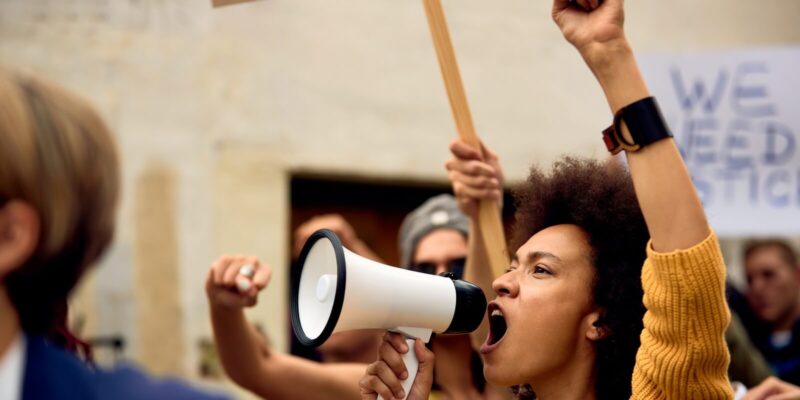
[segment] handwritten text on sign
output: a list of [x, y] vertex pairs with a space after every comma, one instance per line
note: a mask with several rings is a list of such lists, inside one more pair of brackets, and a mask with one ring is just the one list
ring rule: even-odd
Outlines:
[[800, 233], [800, 74], [800, 48], [651, 56], [640, 59], [649, 87], [657, 97], [695, 182], [714, 228], [718, 234], [732, 236], [769, 235], [791, 235]]

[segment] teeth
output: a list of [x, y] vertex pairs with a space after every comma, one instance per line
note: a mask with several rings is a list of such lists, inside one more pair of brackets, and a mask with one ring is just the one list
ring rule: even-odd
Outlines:
[[498, 308], [492, 307], [489, 320], [489, 327], [490, 331], [487, 339], [487, 343], [491, 346], [497, 344], [503, 338], [506, 333], [508, 326], [502, 311]]

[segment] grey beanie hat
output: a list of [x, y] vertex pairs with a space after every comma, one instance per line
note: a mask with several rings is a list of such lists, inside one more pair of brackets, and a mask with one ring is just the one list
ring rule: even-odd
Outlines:
[[411, 262], [418, 243], [424, 236], [434, 230], [442, 228], [452, 229], [461, 233], [466, 237], [469, 232], [469, 220], [459, 209], [455, 198], [448, 194], [442, 194], [429, 199], [419, 207], [407, 215], [400, 228], [399, 241], [401, 260], [400, 267], [407, 268], [411, 266]]

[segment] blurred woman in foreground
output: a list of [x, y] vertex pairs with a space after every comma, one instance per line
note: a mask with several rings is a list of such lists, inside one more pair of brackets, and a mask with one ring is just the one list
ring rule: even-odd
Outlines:
[[33, 77], [0, 69], [0, 399], [150, 399], [155, 398], [188, 399], [214, 398], [172, 381], [154, 382], [131, 366], [108, 371], [94, 369], [69, 352], [76, 342], [65, 327], [67, 298], [87, 269], [100, 258], [113, 236], [119, 187], [119, 161], [114, 141], [106, 125], [85, 101], [54, 85]]

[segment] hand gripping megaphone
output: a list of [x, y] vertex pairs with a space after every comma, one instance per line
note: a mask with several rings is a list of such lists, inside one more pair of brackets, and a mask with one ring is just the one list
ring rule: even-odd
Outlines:
[[411, 271], [379, 263], [360, 256], [343, 247], [339, 239], [332, 231], [324, 229], [316, 232], [307, 240], [300, 255], [298, 277], [293, 283], [291, 315], [293, 330], [299, 341], [305, 345], [316, 347], [325, 342], [332, 333], [357, 329], [386, 329], [402, 333], [406, 336], [410, 351], [403, 355], [409, 378], [403, 382], [403, 389], [408, 393], [416, 375], [418, 363], [414, 350], [415, 337], [428, 343], [433, 333], [442, 334], [468, 333], [480, 326], [486, 311], [486, 298], [479, 287], [451, 276], [438, 276]]

